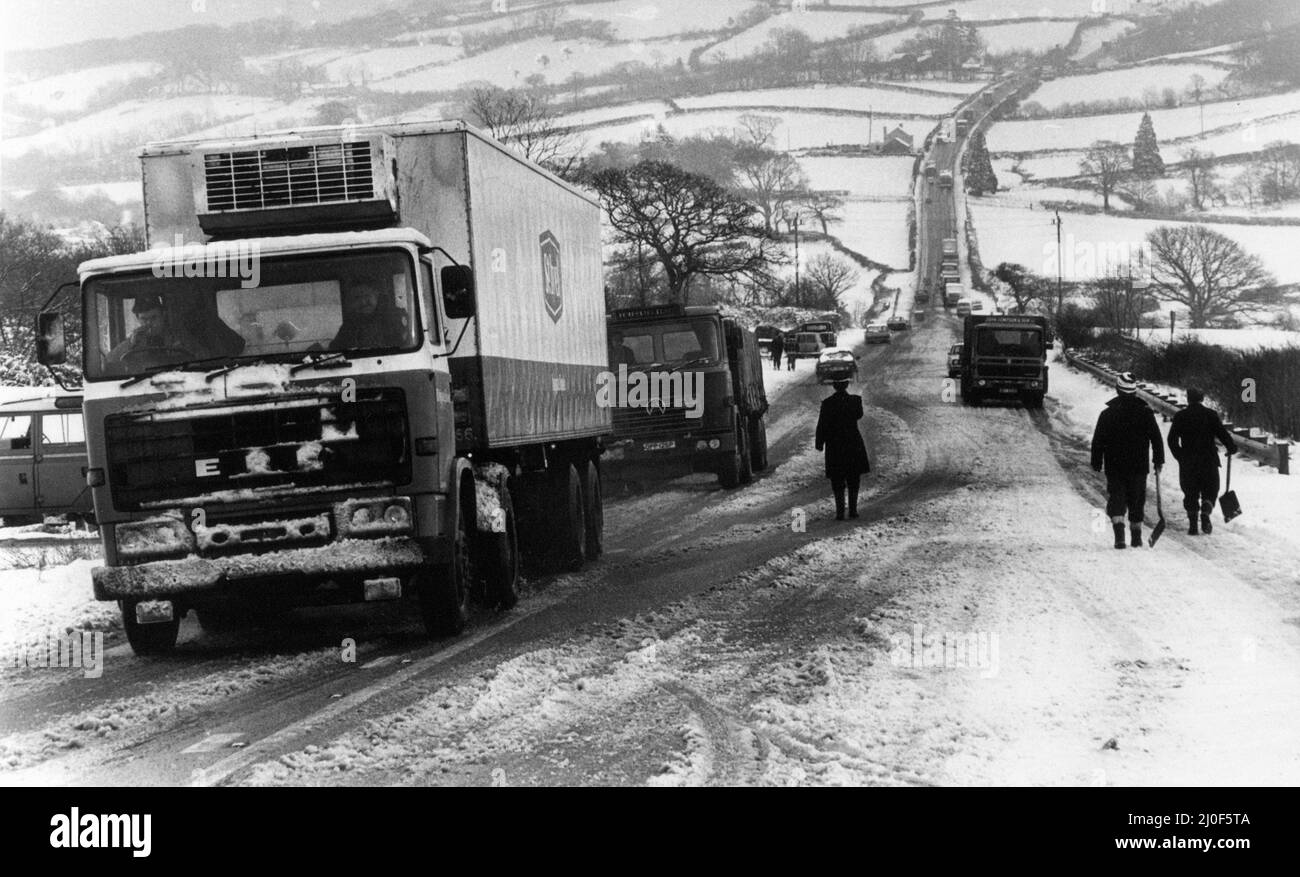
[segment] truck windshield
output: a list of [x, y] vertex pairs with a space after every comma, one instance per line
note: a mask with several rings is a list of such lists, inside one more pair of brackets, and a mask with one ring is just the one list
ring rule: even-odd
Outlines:
[[367, 251], [335, 255], [263, 257], [258, 286], [244, 289], [240, 277], [159, 277], [148, 271], [94, 277], [86, 283], [85, 372], [89, 379], [119, 378], [194, 362], [209, 368], [215, 360], [300, 359], [304, 353], [319, 351], [363, 352], [415, 348], [419, 335], [411, 259], [405, 251]]
[[990, 329], [980, 328], [976, 349], [977, 354], [982, 356], [1025, 357], [1038, 358], [1042, 348], [1039, 330], [1001, 329]]
[[630, 366], [692, 362], [704, 364], [718, 360], [718, 326], [713, 320], [699, 319], [686, 322], [621, 327], [610, 330], [610, 358], [613, 365], [624, 364]]

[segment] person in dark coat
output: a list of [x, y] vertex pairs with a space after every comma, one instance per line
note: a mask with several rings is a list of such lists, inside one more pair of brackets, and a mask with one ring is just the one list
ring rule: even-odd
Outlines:
[[1232, 435], [1227, 431], [1217, 413], [1203, 405], [1204, 393], [1195, 387], [1187, 390], [1188, 406], [1174, 415], [1168, 437], [1170, 451], [1179, 464], [1179, 482], [1184, 495], [1183, 504], [1189, 519], [1188, 535], [1198, 535], [1197, 515], [1199, 506], [1201, 530], [1206, 534], [1213, 532], [1210, 516], [1218, 497], [1220, 461], [1215, 443], [1216, 439], [1223, 444], [1228, 455], [1236, 453], [1237, 447]]
[[871, 471], [868, 456], [857, 423], [863, 416], [862, 396], [847, 393], [848, 381], [841, 380], [832, 382], [834, 393], [822, 402], [815, 437], [816, 450], [825, 450], [825, 472], [831, 481], [836, 507], [836, 520], [845, 520], [845, 494], [847, 489], [848, 517], [858, 518], [857, 503], [861, 474]]
[[1124, 548], [1124, 516], [1127, 509], [1132, 547], [1141, 547], [1141, 526], [1143, 518], [1148, 474], [1152, 462], [1158, 477], [1164, 463], [1164, 445], [1153, 411], [1136, 396], [1137, 381], [1129, 371], [1120, 375], [1116, 385], [1118, 395], [1108, 403], [1098, 419], [1092, 440], [1091, 463], [1093, 470], [1106, 473], [1108, 494], [1107, 511], [1113, 526], [1116, 549]]
[[781, 366], [781, 362], [784, 351], [784, 337], [782, 333], [777, 333], [770, 343], [770, 350], [773, 368], [779, 370]]
[[353, 286], [343, 297], [344, 317], [342, 323], [330, 346], [330, 350], [355, 350], [401, 346], [405, 335], [401, 316], [376, 285], [364, 282]]

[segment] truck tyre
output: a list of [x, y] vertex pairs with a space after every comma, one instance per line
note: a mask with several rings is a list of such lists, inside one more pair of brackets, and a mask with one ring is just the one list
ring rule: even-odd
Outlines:
[[1043, 407], [1044, 394], [1040, 392], [1024, 394], [1023, 401], [1024, 406], [1029, 409], [1038, 409]]
[[603, 554], [603, 484], [600, 470], [596, 459], [587, 460], [582, 481], [582, 486], [585, 515], [585, 536], [586, 540], [585, 551], [587, 559], [594, 560]]
[[753, 472], [749, 434], [749, 428], [745, 420], [740, 420], [737, 425], [737, 432], [736, 439], [739, 458], [739, 479], [741, 484], [750, 484], [753, 480]]
[[548, 519], [552, 522], [549, 533], [550, 543], [545, 562], [545, 568], [551, 572], [576, 571], [582, 567], [586, 559], [586, 527], [582, 485], [576, 467], [568, 463], [554, 473], [551, 487]]
[[769, 466], [765, 419], [757, 416], [751, 423], [749, 440], [752, 470], [756, 472], [765, 471]]
[[457, 635], [462, 632], [468, 619], [471, 584], [475, 581], [474, 553], [469, 530], [475, 511], [471, 485], [468, 499], [463, 489], [460, 498], [460, 507], [451, 548], [451, 558], [446, 564], [428, 565], [412, 577], [426, 631], [430, 637], [437, 638]]
[[167, 654], [172, 651], [176, 644], [180, 621], [180, 613], [173, 611], [173, 619], [169, 622], [142, 624], [136, 621], [136, 604], [140, 601], [130, 600], [119, 601], [125, 634], [135, 654], [143, 656]]
[[518, 602], [518, 582], [520, 561], [517, 525], [510, 493], [507, 489], [501, 497], [505, 527], [505, 533], [485, 532], [476, 532], [473, 540], [483, 602], [488, 608], [506, 610], [513, 608]]

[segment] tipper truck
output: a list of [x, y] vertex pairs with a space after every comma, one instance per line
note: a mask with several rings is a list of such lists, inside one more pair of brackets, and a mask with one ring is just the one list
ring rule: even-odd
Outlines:
[[963, 404], [978, 405], [984, 398], [1019, 397], [1027, 408], [1041, 408], [1048, 385], [1047, 353], [1052, 343], [1046, 318], [1039, 315], [972, 315], [965, 317], [960, 362], [960, 379]]
[[729, 488], [751, 481], [753, 472], [768, 468], [765, 416], [768, 406], [756, 336], [712, 306], [662, 305], [615, 310], [609, 320], [610, 360], [624, 403], [613, 408], [614, 435], [606, 455], [618, 477], [630, 481], [652, 476], [664, 477], [699, 471], [715, 472], [722, 486]]
[[[594, 392], [606, 360], [599, 207], [591, 198], [462, 122], [436, 122], [290, 131], [232, 141], [155, 143], [141, 152], [149, 251], [86, 261], [79, 267], [88, 473], [103, 542], [104, 565], [92, 572], [95, 597], [120, 603], [127, 638], [138, 654], [172, 649], [181, 617], [192, 608], [206, 627], [294, 606], [414, 598], [430, 635], [452, 635], [464, 628], [471, 594], [497, 609], [514, 605], [520, 560], [550, 569], [573, 569], [601, 551], [603, 521], [600, 456], [612, 422]], [[48, 307], [39, 320], [38, 359], [52, 365], [66, 357], [62, 311]]]

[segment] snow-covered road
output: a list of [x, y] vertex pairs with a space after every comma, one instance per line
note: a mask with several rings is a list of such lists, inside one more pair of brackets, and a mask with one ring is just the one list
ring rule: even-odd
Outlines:
[[[140, 660], [110, 639], [99, 679], [65, 670], [6, 670], [0, 677], [0, 782], [336, 784], [1291, 784], [1300, 780], [1295, 730], [1300, 713], [1300, 615], [1291, 542], [1263, 539], [1237, 523], [1195, 540], [1185, 536], [1170, 473], [1166, 473], [1168, 532], [1155, 549], [1113, 551], [1083, 441], [1104, 395], [1087, 378], [1054, 369], [1055, 394], [1041, 412], [1012, 407], [963, 408], [943, 396], [945, 354], [958, 324], [940, 308], [915, 330], [861, 352], [867, 440], [875, 471], [865, 479], [862, 519], [836, 523], [811, 433], [820, 397], [808, 362], [777, 397], [771, 427], [773, 468], [748, 488], [726, 493], [702, 475], [609, 504], [606, 557], [582, 574], [537, 581], [510, 615], [479, 617], [462, 639], [429, 644], [404, 609], [305, 611], [257, 630], [215, 634], [185, 625], [181, 650], [168, 659]], [[63, 572], [22, 570], [27, 589]], [[357, 640], [357, 662], [339, 659], [344, 637]], [[59, 604], [70, 625], [79, 607]]]

